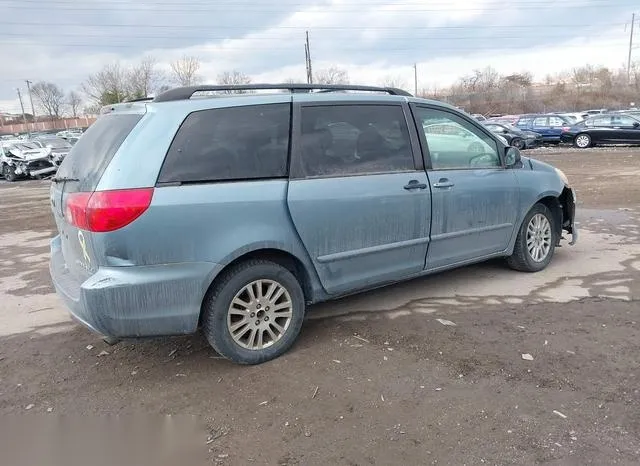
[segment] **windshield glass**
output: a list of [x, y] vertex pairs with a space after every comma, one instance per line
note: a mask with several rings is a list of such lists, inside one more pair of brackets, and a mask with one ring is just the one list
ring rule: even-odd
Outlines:
[[70, 148], [71, 146], [68, 142], [62, 139], [56, 138], [52, 138], [50, 139], [41, 139], [38, 141], [44, 145], [44, 146], [54, 148]]

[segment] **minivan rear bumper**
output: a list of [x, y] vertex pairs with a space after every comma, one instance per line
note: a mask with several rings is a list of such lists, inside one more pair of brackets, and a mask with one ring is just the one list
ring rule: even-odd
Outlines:
[[73, 318], [96, 333], [106, 337], [126, 338], [189, 334], [197, 330], [202, 301], [209, 285], [220, 268], [217, 264], [203, 262], [168, 264], [152, 266], [103, 267], [83, 282], [74, 278], [66, 266], [61, 250], [60, 237], [56, 236], [51, 242], [50, 272], [55, 289], [68, 308]]

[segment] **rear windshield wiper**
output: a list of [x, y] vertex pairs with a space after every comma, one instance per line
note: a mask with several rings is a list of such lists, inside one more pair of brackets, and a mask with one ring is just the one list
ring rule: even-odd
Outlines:
[[67, 177], [54, 177], [50, 179], [52, 180], [51, 181], [55, 183], [65, 182], [74, 181], [80, 181], [80, 179]]

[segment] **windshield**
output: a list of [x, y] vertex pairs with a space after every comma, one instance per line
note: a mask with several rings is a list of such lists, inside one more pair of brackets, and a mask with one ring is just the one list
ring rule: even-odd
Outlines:
[[27, 150], [39, 149], [39, 148], [36, 144], [32, 143], [20, 143], [22, 144], [17, 144], [13, 145], [14, 148], [18, 148], [17, 149], [22, 151]]
[[53, 139], [41, 139], [38, 141], [44, 145], [44, 146], [54, 148], [56, 149], [61, 148], [71, 148], [71, 145], [66, 141], [62, 139], [55, 138], [55, 139], [51, 138]]

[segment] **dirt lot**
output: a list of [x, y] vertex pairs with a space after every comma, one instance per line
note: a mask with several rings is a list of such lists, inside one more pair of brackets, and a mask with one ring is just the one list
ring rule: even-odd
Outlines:
[[[0, 411], [4, 419], [37, 420], [37, 426], [64, 414], [68, 424], [100, 414], [186, 415], [196, 430], [192, 453], [214, 464], [455, 464], [542, 464], [569, 465], [640, 464], [640, 149], [540, 149], [529, 154], [563, 169], [578, 190], [581, 239], [577, 246], [560, 248], [550, 268], [534, 275], [511, 272], [499, 261], [466, 268], [314, 307], [297, 345], [284, 358], [256, 367], [239, 367], [218, 358], [201, 336], [124, 343], [111, 347], [70, 320], [51, 288], [47, 267], [49, 238], [53, 233], [45, 182], [0, 183]], [[18, 435], [0, 435], [0, 451], [36, 455], [34, 445], [43, 442], [30, 430], [31, 448], [19, 448]], [[445, 325], [436, 319], [450, 320], [455, 326]], [[522, 359], [524, 352], [533, 356], [532, 361]], [[42, 464], [59, 464], [50, 458]]]

